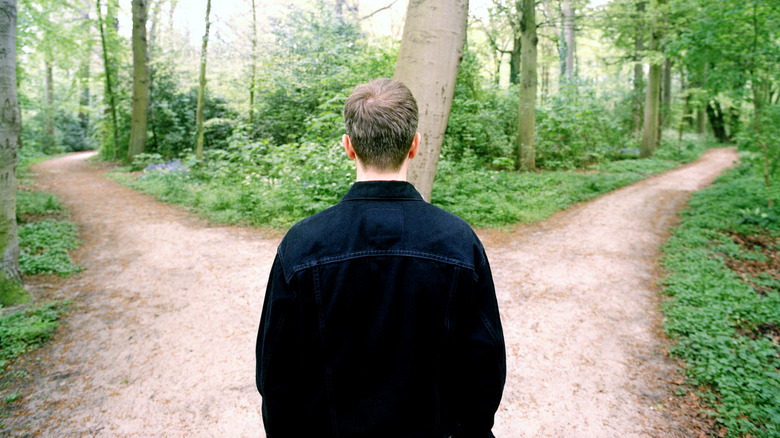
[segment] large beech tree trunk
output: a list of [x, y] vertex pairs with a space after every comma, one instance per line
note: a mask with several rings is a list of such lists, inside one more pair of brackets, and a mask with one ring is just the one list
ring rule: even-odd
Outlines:
[[197, 132], [196, 155], [198, 162], [202, 161], [203, 155], [204, 136], [203, 117], [204, 98], [205, 94], [206, 82], [207, 49], [210, 25], [210, 20], [211, 0], [207, 0], [207, 5], [205, 23], [205, 32], [203, 38], [201, 55], [198, 99], [196, 113]]
[[133, 63], [133, 95], [130, 143], [128, 148], [127, 161], [131, 162], [134, 156], [145, 151], [147, 135], [147, 116], [149, 100], [149, 71], [147, 63], [147, 40], [146, 29], [148, 0], [133, 0], [132, 5], [133, 26], [132, 35]]
[[535, 169], [535, 103], [537, 88], [537, 26], [535, 12], [535, 0], [522, 0], [522, 16], [521, 20], [522, 42], [522, 57], [521, 80], [519, 103], [519, 117], [517, 151], [515, 167], [521, 169], [531, 170]]
[[417, 100], [420, 113], [420, 119], [418, 129], [422, 136], [422, 142], [417, 157], [410, 162], [409, 179], [426, 200], [430, 201], [435, 173], [452, 103], [456, 79], [465, 41], [468, 6], [468, 0], [409, 0], [400, 51], [397, 60], [394, 78], [407, 85]]
[[0, 287], [8, 287], [8, 280], [21, 285], [21, 273], [19, 265], [19, 251], [16, 218], [16, 200], [17, 180], [16, 176], [18, 139], [21, 129], [20, 116], [18, 106], [16, 83], [16, 0], [1, 0], [0, 5], [0, 257]]

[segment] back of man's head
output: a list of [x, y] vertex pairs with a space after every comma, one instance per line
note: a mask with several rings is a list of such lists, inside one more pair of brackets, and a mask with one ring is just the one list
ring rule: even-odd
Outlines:
[[364, 166], [377, 170], [394, 171], [400, 169], [408, 153], [417, 130], [418, 118], [417, 104], [410, 90], [401, 82], [384, 78], [380, 78], [357, 86], [345, 102], [344, 113], [346, 130], [356, 154]]

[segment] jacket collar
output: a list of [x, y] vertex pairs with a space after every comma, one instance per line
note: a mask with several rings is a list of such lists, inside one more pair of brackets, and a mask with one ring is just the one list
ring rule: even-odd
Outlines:
[[356, 200], [416, 200], [423, 201], [423, 198], [410, 182], [403, 181], [367, 181], [354, 183], [350, 189], [342, 199], [342, 202]]

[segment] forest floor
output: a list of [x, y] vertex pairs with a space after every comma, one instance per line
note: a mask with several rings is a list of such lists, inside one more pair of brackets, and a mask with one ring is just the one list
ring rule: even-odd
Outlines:
[[[176, 436], [263, 437], [259, 398], [254, 385], [254, 345], [266, 280], [281, 233], [239, 227], [210, 225], [175, 206], [165, 205], [105, 178], [106, 166], [84, 162], [91, 154], [76, 154], [37, 164], [33, 169], [39, 189], [57, 194], [80, 226], [82, 244], [73, 257], [86, 270], [71, 278], [32, 277], [27, 284], [36, 299], [72, 298], [73, 307], [53, 341], [14, 365], [18, 379], [1, 392], [19, 391], [21, 398], [6, 407], [7, 415], [0, 419], [0, 436]], [[695, 397], [673, 395], [683, 381], [676, 364], [667, 354], [669, 342], [661, 330], [658, 251], [691, 193], [704, 187], [738, 158], [734, 149], [712, 149], [698, 161], [571, 208], [542, 223], [505, 230], [478, 230], [492, 265], [507, 344], [508, 380], [494, 430], [497, 437], [695, 437], [709, 430], [708, 422], [698, 416]]]

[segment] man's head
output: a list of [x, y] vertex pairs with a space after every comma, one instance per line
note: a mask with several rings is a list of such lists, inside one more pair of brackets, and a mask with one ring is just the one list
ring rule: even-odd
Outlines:
[[344, 112], [346, 131], [355, 153], [363, 166], [380, 171], [396, 171], [400, 169], [409, 153], [416, 134], [418, 119], [418, 110], [416, 102], [410, 90], [401, 82], [389, 79], [381, 78], [357, 86], [345, 102]]

